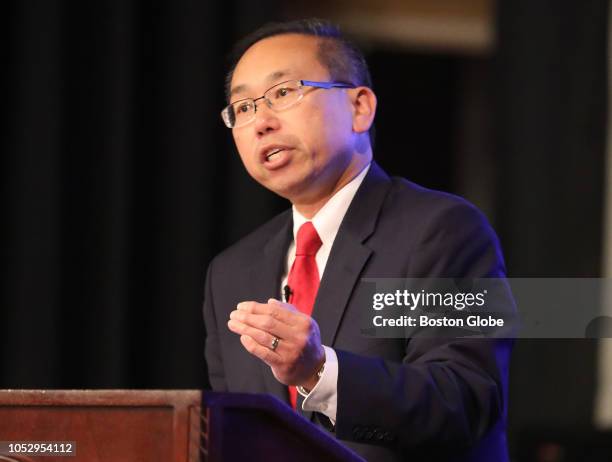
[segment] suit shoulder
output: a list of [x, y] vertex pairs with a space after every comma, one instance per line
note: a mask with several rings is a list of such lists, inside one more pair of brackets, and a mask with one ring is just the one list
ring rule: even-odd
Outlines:
[[414, 217], [417, 216], [421, 222], [443, 216], [456, 219], [463, 218], [463, 220], [475, 221], [488, 226], [488, 221], [482, 212], [474, 204], [459, 196], [445, 192], [427, 188], [400, 177], [391, 177], [392, 185], [387, 199], [388, 207], [392, 209], [398, 208]]
[[471, 239], [477, 234], [497, 242], [497, 236], [483, 212], [470, 202], [463, 198], [453, 194], [426, 188], [403, 178], [393, 177], [391, 180], [392, 184], [384, 208], [386, 217], [394, 220], [406, 229], [411, 229], [418, 242], [422, 243], [435, 239], [444, 240], [450, 236], [454, 239]]
[[[393, 178], [391, 187], [379, 225], [396, 233], [401, 232], [404, 239], [403, 247], [414, 252], [413, 257], [421, 255], [421, 266], [427, 270], [418, 274], [458, 275], [475, 274], [491, 276], [505, 274], [505, 265], [498, 237], [485, 216], [478, 208], [468, 201], [456, 195], [428, 189], [401, 178]], [[469, 266], [470, 262], [477, 262], [483, 267]]]

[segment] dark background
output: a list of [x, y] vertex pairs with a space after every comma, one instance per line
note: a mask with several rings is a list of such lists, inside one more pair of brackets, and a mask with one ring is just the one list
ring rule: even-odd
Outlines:
[[[212, 256], [289, 205], [255, 184], [244, 171], [220, 116], [227, 51], [235, 40], [268, 20], [287, 18], [281, 2], [234, 0], [213, 3], [191, 0], [159, 2], [118, 0], [101, 2], [7, 1], [0, 22], [8, 43], [2, 67], [6, 79], [0, 108], [5, 120], [1, 139], [2, 267], [0, 310], [0, 388], [199, 388], [207, 386], [201, 306], [204, 271]], [[379, 102], [375, 157], [388, 172], [428, 186], [464, 195], [483, 209], [500, 235], [511, 277], [601, 277], [607, 77], [606, 67], [608, 2], [514, 0], [497, 2], [495, 53], [484, 58], [369, 45], [366, 50]], [[596, 378], [597, 343], [585, 340], [521, 340], [516, 346], [511, 373], [510, 434], [512, 444], [527, 427], [589, 429], [592, 421]]]

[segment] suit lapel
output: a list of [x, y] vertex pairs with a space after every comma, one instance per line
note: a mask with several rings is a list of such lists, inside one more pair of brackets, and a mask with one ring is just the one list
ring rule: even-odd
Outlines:
[[[313, 310], [313, 315], [320, 327], [322, 343], [329, 346], [333, 346], [336, 334], [354, 287], [372, 252], [364, 243], [374, 230], [381, 207], [390, 185], [389, 176], [373, 161], [370, 169], [354, 198], [343, 220], [333, 245], [319, 289]], [[283, 274], [287, 250], [292, 239], [292, 217], [290, 209], [286, 214], [284, 222], [264, 247], [260, 260], [250, 270], [252, 284], [251, 291], [254, 300], [263, 302], [270, 298], [279, 296], [281, 278]], [[267, 392], [288, 403], [287, 388], [275, 379], [269, 367], [262, 361], [260, 365]], [[313, 412], [302, 412], [303, 416], [310, 420]], [[298, 408], [301, 412], [302, 397], [298, 394]]]
[[[270, 298], [278, 298], [279, 294], [281, 278], [283, 273], [287, 250], [292, 238], [292, 217], [290, 209], [285, 219], [279, 230], [272, 236], [264, 247], [260, 258], [250, 270], [251, 292], [254, 300], [258, 302], [265, 302]], [[262, 375], [267, 392], [288, 403], [288, 396], [287, 387], [282, 384], [275, 379], [269, 366], [262, 361], [259, 361]]]
[[313, 317], [317, 320], [321, 333], [321, 338], [324, 345], [333, 346], [337, 332], [347, 305], [364, 267], [371, 255], [372, 251], [364, 242], [374, 231], [380, 210], [390, 185], [389, 177], [384, 172], [376, 163], [372, 162], [370, 169], [354, 198], [343, 220], [331, 250], [314, 306]]
[[[352, 201], [343, 220], [331, 250], [316, 298], [312, 316], [317, 320], [320, 330], [322, 344], [332, 347], [344, 313], [354, 288], [372, 252], [364, 243], [374, 231], [381, 207], [390, 185], [389, 176], [373, 161], [370, 169]], [[303, 398], [298, 394], [297, 409], [308, 420], [314, 421], [314, 413], [310, 411], [302, 411]]]

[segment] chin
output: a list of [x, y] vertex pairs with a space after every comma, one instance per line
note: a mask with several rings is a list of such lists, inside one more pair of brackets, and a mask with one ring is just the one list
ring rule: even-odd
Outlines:
[[278, 195], [288, 199], [293, 196], [298, 195], [303, 191], [308, 183], [308, 175], [303, 175], [289, 174], [291, 172], [279, 172], [271, 178], [269, 177], [259, 183], [264, 187]]
[[277, 195], [289, 200], [294, 196], [294, 188], [289, 185], [269, 184], [263, 184], [264, 187], [272, 192]]
[[277, 181], [270, 181], [266, 184], [262, 183], [265, 188], [278, 195], [288, 200], [293, 201], [293, 199], [299, 196], [304, 189], [303, 183], [299, 182]]

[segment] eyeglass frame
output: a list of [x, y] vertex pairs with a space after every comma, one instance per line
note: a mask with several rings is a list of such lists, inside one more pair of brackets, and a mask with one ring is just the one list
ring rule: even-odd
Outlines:
[[[274, 104], [265, 96], [269, 91], [278, 86], [290, 82], [299, 82], [300, 88], [305, 87], [309, 87], [326, 89], [339, 88], [356, 88], [356, 85], [349, 83], [338, 81], [313, 81], [297, 79], [292, 79], [275, 84], [266, 90], [263, 95], [257, 98], [245, 98], [237, 100], [225, 106], [221, 112], [221, 117], [225, 125], [230, 129], [238, 127], [235, 124], [233, 127], [229, 125], [226, 119], [226, 114], [231, 106], [242, 101], [252, 100], [254, 109], [253, 116], [248, 121], [238, 126], [239, 127], [245, 126], [254, 120], [257, 110], [257, 101], [263, 99], [267, 103], [268, 107], [274, 110]], [[286, 109], [296, 104], [303, 98], [304, 94], [300, 92], [299, 97], [296, 101], [287, 106], [283, 107], [282, 109]]]

